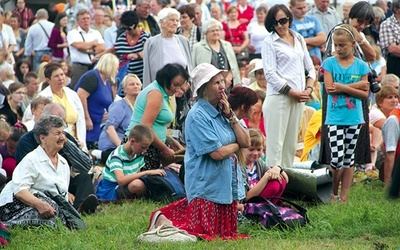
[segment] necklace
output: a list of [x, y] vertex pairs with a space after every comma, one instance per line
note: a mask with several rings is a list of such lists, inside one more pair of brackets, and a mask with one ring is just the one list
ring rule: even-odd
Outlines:
[[134, 107], [132, 103], [131, 103], [127, 97], [124, 97], [124, 99], [128, 104], [131, 108], [133, 111]]

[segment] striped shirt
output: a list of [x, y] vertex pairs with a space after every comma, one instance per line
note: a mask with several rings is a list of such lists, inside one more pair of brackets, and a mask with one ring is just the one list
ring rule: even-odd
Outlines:
[[130, 174], [134, 174], [138, 172], [145, 164], [143, 155], [135, 155], [132, 157], [128, 156], [124, 149], [124, 145], [120, 145], [111, 153], [106, 162], [106, 166], [103, 172], [103, 178], [111, 182], [117, 182], [114, 172], [116, 170], [121, 170], [125, 176]]
[[248, 168], [246, 168], [247, 172], [248, 182], [249, 189], [254, 188], [256, 185], [260, 180], [259, 176], [257, 172], [257, 169], [254, 162], [254, 166], [252, 170], [250, 172]]
[[[131, 44], [127, 39], [126, 32], [122, 33], [117, 39], [115, 43], [115, 47], [116, 53], [120, 59], [120, 63], [126, 62], [128, 54], [134, 53], [138, 53], [143, 51], [145, 43], [150, 37], [149, 33], [142, 31], [142, 32], [138, 40], [135, 44]], [[136, 59], [132, 58], [129, 63], [127, 72], [135, 74], [143, 81], [143, 59]]]

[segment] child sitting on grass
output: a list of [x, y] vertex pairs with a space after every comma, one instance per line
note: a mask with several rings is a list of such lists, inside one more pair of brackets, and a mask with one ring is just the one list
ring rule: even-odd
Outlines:
[[150, 129], [144, 125], [138, 124], [131, 129], [129, 133], [128, 141], [122, 145], [118, 146], [109, 156], [106, 162], [106, 166], [103, 172], [103, 178], [99, 183], [96, 190], [96, 196], [101, 200], [134, 199], [147, 193], [147, 189], [144, 183], [140, 178], [145, 175], [157, 175], [166, 176], [165, 170], [160, 169], [143, 171], [142, 173], [140, 170], [145, 164], [143, 155], [154, 140]]
[[[246, 166], [242, 166], [243, 179], [245, 180], [246, 196], [245, 201], [255, 196], [260, 196], [265, 198], [270, 197], [280, 197], [284, 191], [289, 180], [287, 175], [281, 167], [277, 166], [270, 168], [260, 158], [264, 150], [264, 145], [265, 143], [264, 138], [259, 130], [253, 129], [249, 129], [249, 133], [251, 142], [251, 147], [244, 149], [244, 152], [246, 160]], [[241, 203], [237, 209], [242, 210], [243, 206]]]

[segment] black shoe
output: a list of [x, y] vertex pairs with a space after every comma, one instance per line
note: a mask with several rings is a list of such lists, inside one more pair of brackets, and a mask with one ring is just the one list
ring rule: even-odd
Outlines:
[[97, 197], [93, 194], [90, 194], [80, 205], [77, 210], [78, 210], [79, 213], [87, 214], [91, 214], [95, 212], [98, 205], [99, 205], [99, 201]]

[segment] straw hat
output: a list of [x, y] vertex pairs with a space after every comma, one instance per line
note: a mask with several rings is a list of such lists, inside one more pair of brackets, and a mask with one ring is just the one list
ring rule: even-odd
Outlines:
[[202, 86], [210, 81], [212, 77], [213, 77], [222, 72], [227, 73], [227, 71], [225, 70], [221, 70], [217, 69], [214, 65], [207, 63], [202, 63], [195, 67], [191, 73], [192, 81], [193, 85], [193, 97], [197, 97], [197, 92]]

